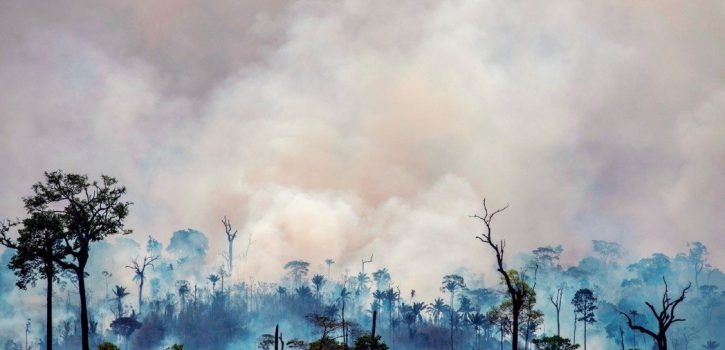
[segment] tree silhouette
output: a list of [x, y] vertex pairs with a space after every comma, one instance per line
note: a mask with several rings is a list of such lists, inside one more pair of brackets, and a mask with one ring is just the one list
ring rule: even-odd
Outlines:
[[454, 274], [444, 276], [442, 282], [441, 291], [447, 292], [451, 295], [450, 300], [450, 348], [453, 349], [454, 328], [454, 324], [453, 320], [455, 311], [455, 309], [453, 305], [454, 301], [455, 293], [458, 289], [461, 289], [466, 287], [463, 277]]
[[238, 230], [234, 229], [234, 231], [229, 221], [225, 215], [222, 220], [225, 229], [225, 233], [228, 243], [228, 257], [227, 255], [228, 263], [228, 269], [230, 273], [233, 271], [233, 243], [237, 236]]
[[625, 252], [623, 247], [619, 244], [615, 242], [611, 242], [602, 240], [593, 240], [592, 243], [594, 252], [607, 264], [611, 263], [622, 257]]
[[474, 329], [476, 346], [475, 347], [476, 350], [480, 349], [480, 337], [481, 329], [486, 325], [487, 321], [486, 315], [479, 312], [474, 312], [476, 313], [471, 313], [467, 315], [467, 319], [470, 324]]
[[550, 246], [540, 247], [532, 251], [535, 260], [538, 265], [545, 269], [549, 269], [557, 267], [560, 259], [561, 254], [563, 251], [562, 245], [558, 245], [554, 247]]
[[383, 268], [376, 271], [372, 274], [374, 280], [376, 284], [377, 289], [383, 290], [389, 288], [391, 277], [387, 269], [388, 268]]
[[24, 198], [25, 206], [29, 214], [38, 213], [54, 214], [59, 216], [63, 224], [64, 234], [62, 246], [63, 256], [70, 256], [71, 260], [63, 258], [56, 258], [55, 263], [62, 268], [73, 272], [77, 278], [80, 304], [80, 317], [82, 350], [90, 350], [89, 335], [89, 322], [85, 282], [86, 274], [85, 270], [88, 262], [91, 243], [102, 240], [107, 236], [118, 233], [127, 234], [132, 232], [124, 228], [123, 221], [128, 214], [128, 208], [131, 203], [120, 201], [126, 191], [124, 187], [118, 186], [115, 178], [102, 175], [100, 181], [90, 181], [86, 175], [66, 174], [60, 171], [45, 172], [45, 182], [39, 182], [32, 186], [33, 195]]
[[651, 330], [635, 323], [627, 313], [621, 311], [618, 313], [626, 317], [629, 328], [650, 336], [656, 343], [658, 350], [667, 350], [667, 332], [673, 323], [685, 321], [685, 319], [675, 317], [676, 307], [685, 299], [687, 291], [692, 287], [690, 282], [681, 292], [680, 296], [675, 299], [670, 298], [666, 279], [662, 277], [665, 288], [661, 303], [663, 308], [658, 312], [650, 302], [644, 302], [657, 321], [657, 330]]
[[320, 292], [325, 282], [325, 277], [319, 274], [315, 274], [317, 275], [314, 275], [311, 281], [315, 287], [318, 298], [320, 297]]
[[720, 344], [718, 342], [710, 340], [705, 344], [702, 347], [707, 350], [714, 350], [718, 348]]
[[598, 300], [591, 290], [587, 288], [583, 288], [578, 290], [571, 302], [572, 302], [576, 312], [579, 316], [577, 320], [584, 323], [584, 349], [587, 350], [587, 325], [596, 322], [594, 311], [598, 308], [596, 304]]
[[335, 260], [329, 258], [325, 260], [325, 264], [327, 265], [328, 269], [328, 274], [327, 278], [330, 279], [331, 275], [331, 267], [335, 262]]
[[296, 287], [300, 287], [299, 286], [303, 278], [308, 274], [309, 270], [309, 263], [305, 261], [299, 260], [293, 260], [285, 264], [284, 269], [288, 271], [288, 273], [293, 280]]
[[142, 296], [145, 279], [145, 272], [146, 268], [150, 266], [153, 270], [154, 266], [153, 263], [160, 258], [158, 256], [152, 257], [144, 256], [143, 260], [139, 263], [138, 259], [134, 259], [131, 264], [125, 267], [131, 269], [135, 272], [133, 279], [137, 282], [139, 287], [138, 299], [138, 303], [139, 313], [142, 309], [143, 301]]
[[489, 212], [485, 198], [483, 201], [483, 215], [473, 215], [473, 217], [481, 220], [484, 224], [484, 230], [476, 239], [489, 246], [495, 254], [497, 263], [497, 270], [501, 275], [507, 290], [512, 306], [512, 350], [518, 350], [519, 328], [519, 319], [522, 307], [526, 298], [527, 290], [521, 285], [517, 285], [504, 266], [504, 255], [506, 243], [505, 240], [501, 240], [497, 243], [493, 241], [492, 234], [492, 224], [494, 216], [508, 208], [508, 205], [502, 208]]
[[441, 298], [436, 298], [432, 304], [431, 305], [430, 309], [433, 315], [434, 324], [438, 325], [440, 320], [440, 316], [446, 309], [446, 305], [443, 299]]
[[0, 244], [16, 250], [8, 266], [14, 270], [17, 277], [16, 285], [21, 289], [26, 290], [28, 285], [35, 286], [37, 279], [46, 279], [46, 342], [48, 350], [52, 350], [53, 341], [52, 336], [52, 309], [53, 283], [58, 281], [56, 264], [55, 260], [64, 258], [66, 252], [62, 249], [63, 227], [60, 216], [52, 213], [42, 212], [35, 212], [21, 222], [22, 226], [18, 231], [19, 235], [17, 241], [6, 236], [11, 224], [0, 222]]
[[124, 298], [130, 294], [125, 287], [120, 286], [116, 285], [112, 292], [112, 293], [117, 301], [117, 318], [119, 318], [123, 317], [123, 306], [122, 302], [123, 298]]
[[557, 336], [561, 337], [560, 330], [560, 314], [562, 303], [563, 291], [563, 287], [558, 287], [556, 292], [552, 295], [550, 295], [549, 299], [554, 306], [556, 310], [557, 330]]
[[220, 278], [219, 275], [214, 274], [210, 274], [207, 278], [212, 284], [212, 293], [216, 292], [215, 291], [215, 287], [217, 282], [219, 282]]

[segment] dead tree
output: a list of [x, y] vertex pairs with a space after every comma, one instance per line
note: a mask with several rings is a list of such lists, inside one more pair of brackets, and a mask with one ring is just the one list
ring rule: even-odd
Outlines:
[[560, 336], [560, 314], [562, 303], [563, 289], [562, 287], [558, 287], [556, 292], [554, 295], [550, 295], [549, 299], [554, 306], [556, 310], [557, 328], [557, 336]]
[[508, 205], [493, 211], [489, 212], [486, 203], [485, 198], [483, 201], [483, 215], [473, 215], [472, 217], [479, 219], [484, 223], [484, 231], [475, 238], [491, 248], [495, 254], [497, 265], [497, 270], [502, 277], [506, 286], [507, 292], [511, 300], [512, 314], [512, 341], [512, 350], [518, 350], [519, 346], [519, 319], [522, 308], [527, 299], [528, 292], [525, 283], [517, 283], [512, 277], [509, 271], [504, 268], [504, 254], [506, 243], [504, 239], [494, 243], [492, 236], [492, 223], [494, 216], [508, 208]]
[[233, 266], [233, 241], [236, 239], [238, 231], [236, 229], [232, 231], [232, 228], [230, 222], [225, 215], [222, 220], [225, 229], [225, 233], [228, 241], [228, 270], [231, 274]]
[[361, 272], [364, 273], [365, 269], [365, 265], [368, 263], [371, 263], [373, 260], [373, 255], [371, 254], [370, 258], [366, 260], [367, 259], [362, 259], [362, 268]]
[[675, 317], [675, 310], [677, 305], [684, 301], [687, 292], [691, 287], [691, 282], [683, 289], [679, 297], [675, 299], [671, 299], [668, 293], [668, 286], [666, 280], [663, 275], [663, 281], [665, 286], [665, 290], [662, 299], [662, 309], [659, 313], [650, 302], [644, 302], [657, 320], [657, 331], [648, 329], [640, 325], [637, 325], [627, 313], [620, 311], [618, 312], [626, 318], [629, 328], [640, 332], [653, 338], [657, 345], [658, 350], [667, 350], [667, 332], [672, 324], [678, 322], [685, 321], [685, 319]]
[[154, 267], [153, 263], [160, 258], [157, 256], [151, 257], [145, 256], [140, 264], [137, 258], [132, 261], [132, 265], [129, 265], [125, 267], [131, 269], [135, 272], [133, 279], [138, 283], [139, 287], [138, 299], [139, 311], [140, 313], [142, 310], [142, 297], [143, 287], [145, 279], [145, 271], [148, 266]]

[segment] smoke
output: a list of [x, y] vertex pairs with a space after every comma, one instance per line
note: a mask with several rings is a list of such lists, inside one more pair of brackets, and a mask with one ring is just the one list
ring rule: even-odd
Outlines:
[[[224, 1], [203, 5], [182, 1], [97, 2], [69, 1], [47, 4], [9, 1], [0, 5], [2, 56], [0, 60], [0, 162], [7, 165], [1, 181], [0, 215], [22, 216], [21, 198], [47, 169], [114, 175], [128, 188], [133, 205], [128, 223], [139, 242], [151, 232], [165, 243], [180, 228], [193, 227], [209, 235], [208, 264], [221, 264], [226, 245], [220, 220], [226, 214], [240, 231], [235, 278], [276, 279], [287, 260], [308, 259], [315, 271], [325, 271], [324, 258], [336, 259], [335, 274], [357, 273], [361, 258], [374, 254], [373, 268], [387, 266], [402, 288], [412, 288], [464, 267], [494, 283], [490, 254], [473, 239], [481, 226], [468, 216], [477, 212], [484, 196], [492, 207], [511, 206], [495, 222], [495, 234], [507, 239], [510, 254], [566, 241], [565, 261], [573, 261], [587, 254], [592, 238], [619, 241], [640, 257], [659, 250], [672, 254], [687, 241], [701, 241], [711, 248], [710, 262], [723, 267], [722, 241], [725, 157], [723, 109], [725, 105], [723, 8], [717, 1], [585, 4], [574, 1], [498, 3], [493, 1], [257, 2]], [[131, 255], [117, 255], [114, 267], [125, 265]], [[427, 298], [438, 292], [434, 285], [419, 294]]]

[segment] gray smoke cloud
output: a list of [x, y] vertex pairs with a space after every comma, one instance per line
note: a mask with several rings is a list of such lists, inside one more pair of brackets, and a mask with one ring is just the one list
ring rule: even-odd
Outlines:
[[322, 272], [324, 258], [336, 259], [335, 274], [357, 273], [362, 257], [376, 254], [372, 268], [387, 266], [401, 288], [418, 288], [424, 298], [438, 293], [430, 281], [462, 268], [484, 275], [487, 283], [497, 283], [489, 253], [472, 238], [481, 226], [468, 216], [477, 212], [484, 196], [492, 206], [511, 205], [496, 221], [496, 234], [507, 239], [511, 255], [543, 245], [564, 243], [569, 262], [588, 253], [592, 238], [619, 241], [640, 257], [656, 251], [681, 252], [688, 241], [701, 241], [711, 248], [710, 262], [724, 266], [725, 150], [725, 10], [719, 1], [637, 3], [452, 1], [380, 1], [358, 2], [216, 1], [212, 3], [166, 0], [162, 1], [60, 1], [52, 3], [5, 0], [0, 6], [0, 161], [2, 165], [0, 215], [7, 217], [22, 216], [21, 198], [47, 169], [114, 175], [128, 188], [133, 205], [129, 224], [142, 244], [150, 233], [167, 244], [173, 231], [191, 226], [210, 236], [207, 264], [219, 264], [226, 244], [220, 219], [227, 214], [242, 234], [235, 250], [241, 254], [251, 236], [249, 254], [235, 270], [235, 278], [277, 279], [286, 260], [305, 259]]

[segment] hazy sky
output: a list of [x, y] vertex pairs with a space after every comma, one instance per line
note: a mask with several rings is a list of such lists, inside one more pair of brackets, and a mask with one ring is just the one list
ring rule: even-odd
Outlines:
[[20, 199], [47, 169], [116, 176], [128, 189], [133, 205], [128, 225], [142, 242], [149, 233], [166, 240], [174, 230], [191, 227], [209, 234], [213, 261], [226, 244], [220, 219], [225, 214], [243, 231], [237, 250], [250, 233], [255, 238], [245, 273], [267, 279], [278, 275], [287, 259], [307, 259], [316, 270], [328, 256], [356, 271], [361, 257], [374, 253], [376, 266], [388, 265], [394, 277], [404, 283], [423, 277], [437, 278], [462, 266], [487, 273], [491, 254], [472, 238], [481, 228], [472, 218], [484, 196], [492, 206], [511, 205], [495, 224], [496, 234], [507, 239], [509, 252], [528, 251], [540, 245], [564, 243], [568, 260], [587, 254], [592, 238], [619, 241], [639, 257], [661, 249], [669, 254], [686, 249], [686, 242], [700, 240], [710, 247], [712, 263], [725, 267], [725, 5], [719, 1], [225, 1], [90, 1], [1, 1], [0, 8], [0, 217], [22, 215]]

